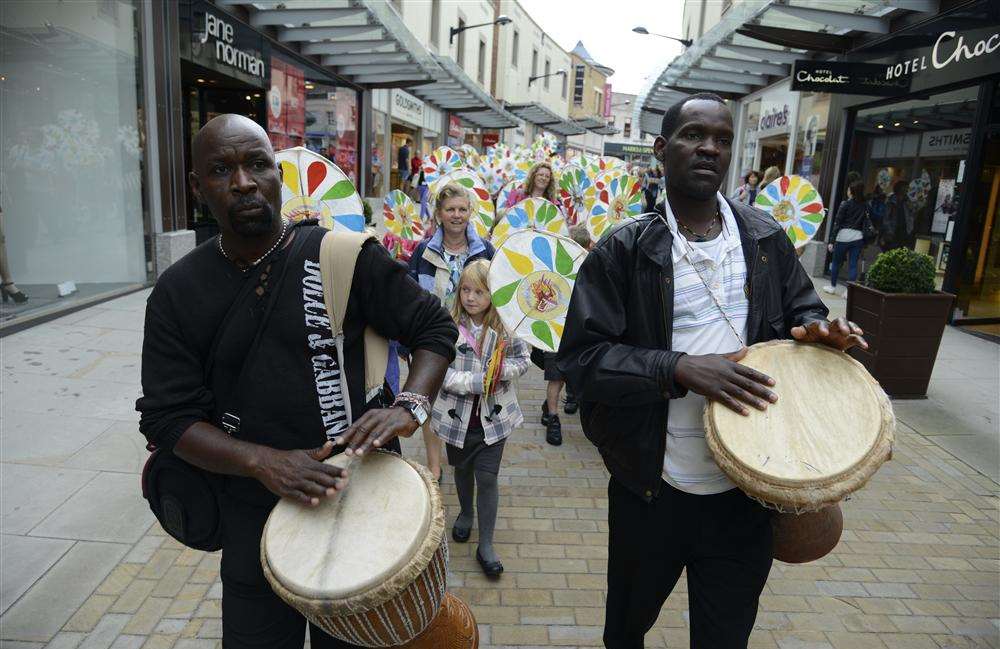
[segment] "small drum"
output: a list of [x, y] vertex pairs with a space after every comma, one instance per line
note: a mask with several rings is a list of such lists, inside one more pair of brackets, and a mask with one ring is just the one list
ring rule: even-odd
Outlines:
[[[350, 484], [341, 494], [323, 501], [318, 507], [307, 507], [283, 498], [268, 517], [261, 543], [261, 559], [264, 573], [275, 592], [304, 616], [332, 636], [354, 644], [369, 647], [401, 646], [413, 640], [434, 623], [446, 591], [447, 544], [444, 538], [444, 511], [439, 490], [427, 469], [386, 451], [377, 451], [355, 461], [341, 455], [326, 461], [342, 466], [350, 462]], [[466, 626], [462, 618], [455, 623]]]
[[890, 456], [896, 421], [887, 395], [862, 365], [848, 355], [822, 345], [782, 340], [753, 345], [741, 362], [773, 378], [779, 399], [762, 412], [751, 408], [747, 418], [715, 402], [708, 402], [705, 411], [706, 441], [718, 465], [745, 493], [785, 515], [775, 517], [775, 557], [790, 562], [812, 561], [832, 549], [840, 535], [842, 520], [837, 503], [864, 485]]

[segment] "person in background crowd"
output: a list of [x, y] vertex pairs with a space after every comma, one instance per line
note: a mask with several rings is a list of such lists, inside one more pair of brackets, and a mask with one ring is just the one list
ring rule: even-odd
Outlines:
[[840, 267], [847, 256], [849, 267], [849, 281], [856, 281], [858, 273], [858, 261], [864, 247], [863, 232], [868, 209], [865, 200], [863, 182], [857, 180], [848, 190], [849, 199], [839, 205], [834, 219], [831, 235], [834, 243], [828, 244], [828, 249], [834, 253], [831, 265], [831, 284], [824, 287], [824, 292], [835, 295]]
[[[409, 274], [426, 290], [436, 295], [450, 312], [453, 306], [462, 271], [470, 263], [478, 259], [492, 260], [495, 251], [491, 243], [479, 237], [470, 221], [473, 202], [472, 196], [466, 188], [456, 183], [448, 183], [437, 194], [434, 211], [434, 222], [438, 225], [433, 236], [420, 242], [409, 260]], [[423, 435], [427, 452], [428, 467], [436, 479], [441, 479], [441, 443], [428, 422], [423, 428]]]
[[415, 151], [410, 161], [410, 179], [406, 189], [407, 194], [417, 203], [420, 199], [420, 184], [424, 182], [422, 166], [422, 160], [418, 153]]
[[17, 304], [25, 303], [29, 297], [19, 289], [14, 282], [9, 266], [3, 226], [3, 212], [0, 208], [0, 279], [2, 279], [2, 284], [0, 284], [0, 292], [2, 292], [2, 298], [4, 303], [11, 299]]
[[[569, 229], [570, 238], [582, 247], [589, 252], [593, 248], [594, 244], [589, 232], [584, 224], [574, 226]], [[578, 401], [569, 383], [565, 383], [565, 389], [564, 412], [568, 415], [573, 415], [578, 411], [579, 407]]]
[[735, 200], [746, 205], [753, 205], [759, 188], [759, 184], [760, 177], [756, 171], [752, 170], [743, 177], [743, 184], [738, 187], [731, 197]]
[[531, 167], [522, 188], [518, 188], [511, 192], [503, 208], [509, 208], [528, 198], [542, 198], [557, 205], [556, 196], [556, 186], [553, 169], [549, 162], [540, 162]]
[[781, 170], [776, 166], [772, 165], [766, 169], [760, 183], [757, 188], [762, 189], [780, 176], [781, 176]]
[[403, 146], [400, 147], [397, 154], [397, 168], [399, 173], [400, 187], [405, 188], [405, 184], [409, 177], [410, 155], [412, 140], [407, 138]]
[[[477, 508], [479, 535], [476, 558], [486, 577], [497, 578], [504, 570], [494, 547], [493, 538], [499, 503], [498, 474], [506, 439], [524, 420], [513, 381], [528, 369], [530, 346], [522, 340], [508, 334], [492, 301], [488, 283], [489, 261], [481, 259], [469, 264], [462, 273], [452, 315], [460, 331], [455, 359], [449, 368], [431, 416], [436, 433], [446, 444], [448, 462], [454, 469], [456, 489], [461, 509], [452, 528], [452, 538], [459, 543], [468, 542]], [[492, 378], [497, 387], [484, 395], [484, 378], [492, 369], [488, 363], [501, 341], [506, 343], [498, 375]]]
[[882, 233], [884, 251], [900, 247], [912, 247], [912, 240], [914, 229], [914, 219], [907, 203], [908, 182], [903, 179], [894, 183], [892, 189], [893, 193], [886, 202], [886, 213]]

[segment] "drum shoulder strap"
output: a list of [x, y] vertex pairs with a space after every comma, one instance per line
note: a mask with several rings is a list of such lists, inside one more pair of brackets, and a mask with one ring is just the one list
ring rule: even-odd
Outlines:
[[[357, 259], [363, 245], [370, 239], [376, 239], [375, 235], [367, 232], [331, 232], [325, 234], [320, 247], [320, 266], [325, 304], [332, 332], [337, 342], [342, 377], [346, 374], [343, 351], [344, 322]], [[378, 391], [383, 385], [389, 354], [388, 341], [367, 326], [364, 333], [365, 375], [364, 383], [366, 403], [369, 395]], [[344, 380], [345, 400], [349, 399]]]

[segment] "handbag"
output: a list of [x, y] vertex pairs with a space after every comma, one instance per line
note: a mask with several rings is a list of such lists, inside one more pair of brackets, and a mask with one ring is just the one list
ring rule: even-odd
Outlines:
[[[190, 464], [169, 450], [150, 443], [146, 447], [151, 453], [142, 469], [141, 480], [142, 493], [154, 515], [166, 532], [183, 545], [198, 550], [213, 552], [221, 549], [223, 544], [222, 507], [221, 499], [227, 477]], [[300, 232], [277, 279], [242, 365], [228, 400], [216, 402], [222, 404], [232, 400], [244, 380], [284, 281], [286, 272], [311, 233]], [[257, 284], [249, 276], [230, 306], [213, 340], [207, 360], [204, 376], [208, 385], [219, 345], [238, 312], [242, 312], [239, 306], [247, 295]], [[219, 408], [224, 411], [216, 424], [231, 435], [238, 433], [239, 417], [226, 409]]]

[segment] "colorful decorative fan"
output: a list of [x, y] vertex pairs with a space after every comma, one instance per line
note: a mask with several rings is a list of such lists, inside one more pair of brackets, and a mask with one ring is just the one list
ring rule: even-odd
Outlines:
[[479, 166], [481, 161], [481, 156], [475, 147], [469, 144], [463, 144], [459, 146], [459, 151], [466, 167], [472, 170], [476, 170]]
[[438, 178], [429, 188], [430, 192], [429, 201], [430, 210], [433, 215], [436, 205], [436, 194], [448, 183], [455, 182], [468, 189], [474, 198], [472, 214], [470, 220], [474, 225], [479, 236], [487, 237], [494, 224], [496, 211], [492, 198], [478, 174], [463, 168]]
[[505, 326], [515, 335], [537, 348], [549, 351], [557, 351], [563, 332], [565, 318], [577, 273], [587, 251], [570, 239], [543, 232], [526, 230], [510, 235], [498, 249], [491, 263], [489, 274], [489, 285], [493, 301]]
[[493, 245], [502, 245], [506, 238], [518, 230], [532, 229], [568, 237], [568, 228], [565, 217], [556, 205], [542, 198], [528, 198], [521, 201], [506, 211], [497, 220], [497, 224], [492, 235]]
[[496, 195], [495, 200], [496, 210], [497, 214], [502, 216], [505, 210], [509, 209], [508, 206], [511, 194], [518, 190], [523, 191], [523, 182], [514, 180], [503, 185]]
[[824, 210], [821, 198], [815, 188], [805, 177], [795, 175], [779, 177], [764, 187], [758, 194], [755, 201], [755, 206], [770, 214], [784, 229], [789, 238], [796, 248], [802, 247], [815, 236], [824, 217]]
[[293, 221], [309, 218], [318, 218], [321, 226], [334, 230], [347, 230], [361, 232], [366, 228], [361, 199], [351, 181], [337, 165], [322, 156], [303, 147], [295, 147], [277, 152], [275, 157], [282, 170], [282, 201], [281, 214]]
[[495, 154], [493, 164], [506, 183], [516, 180], [523, 181], [526, 176], [526, 170], [520, 170], [518, 166], [518, 158], [512, 150], [506, 149]]
[[418, 207], [409, 196], [400, 190], [394, 190], [388, 193], [384, 200], [383, 210], [384, 224], [387, 230], [403, 240], [419, 240], [423, 237], [424, 226], [420, 218]]
[[430, 185], [441, 176], [446, 175], [463, 167], [463, 162], [459, 153], [448, 147], [440, 147], [427, 156], [423, 160], [423, 168], [425, 181]]
[[877, 173], [876, 183], [883, 191], [887, 195], [891, 195], [891, 186], [893, 182], [893, 174], [891, 168], [880, 168]]
[[587, 228], [593, 240], [597, 241], [607, 229], [627, 218], [633, 218], [642, 214], [642, 198], [641, 185], [638, 179], [626, 174], [619, 174], [612, 170], [596, 177], [592, 188], [594, 192], [594, 201], [587, 220]]
[[500, 191], [505, 183], [505, 179], [499, 168], [495, 166], [492, 156], [484, 156], [480, 158], [480, 163], [476, 170], [490, 194], [494, 197]]
[[574, 164], [565, 164], [559, 176], [559, 201], [569, 224], [575, 224], [588, 213], [585, 208], [584, 196], [587, 189], [592, 183], [589, 177], [584, 169]]
[[600, 156], [589, 159], [585, 168], [592, 179], [596, 179], [600, 174], [617, 169], [621, 174], [627, 173], [627, 167], [625, 162], [618, 158], [610, 156]]

